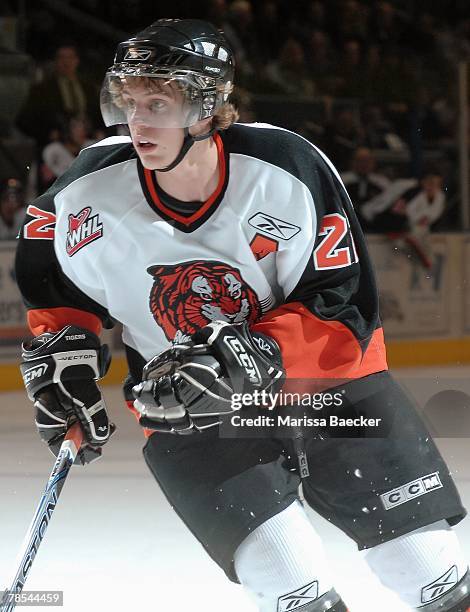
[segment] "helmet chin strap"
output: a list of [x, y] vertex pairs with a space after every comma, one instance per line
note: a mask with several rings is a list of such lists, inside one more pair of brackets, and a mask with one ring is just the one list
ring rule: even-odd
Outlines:
[[190, 149], [194, 143], [208, 138], [214, 134], [216, 130], [215, 128], [211, 129], [208, 133], [196, 136], [192, 136], [189, 132], [189, 128], [187, 126], [184, 130], [184, 140], [181, 148], [178, 154], [172, 163], [167, 166], [163, 168], [154, 169], [158, 172], [167, 172], [175, 168], [183, 159]]

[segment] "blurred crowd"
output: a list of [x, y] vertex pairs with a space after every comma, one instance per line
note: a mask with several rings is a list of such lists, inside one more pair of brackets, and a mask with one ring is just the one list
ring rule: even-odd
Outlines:
[[13, 240], [16, 238], [24, 217], [25, 203], [23, 185], [17, 179], [11, 178], [5, 180], [0, 183], [0, 240]]
[[[37, 150], [28, 179], [28, 190], [41, 192], [68, 168], [81, 148], [107, 135], [99, 115], [99, 87], [104, 70], [111, 63], [116, 41], [162, 16], [205, 18], [222, 27], [234, 50], [237, 62], [236, 101], [243, 121], [267, 121], [298, 131], [326, 152], [342, 174], [366, 232], [409, 232], [416, 236], [448, 217], [441, 226], [448, 229], [456, 219], [447, 195], [456, 190], [455, 165], [458, 113], [457, 109], [456, 64], [460, 58], [470, 58], [470, 13], [467, 0], [451, 0], [445, 3], [429, 3], [418, 0], [295, 0], [207, 0], [196, 3], [182, 0], [173, 0], [171, 11], [140, 0], [67, 0], [70, 17], [47, 8], [47, 3], [38, 3], [26, 13], [24, 49], [34, 60], [34, 78], [16, 118], [16, 133], [33, 139]], [[1, 8], [0, 15], [14, 14], [18, 4], [11, 0]], [[99, 20], [110, 27], [100, 37]], [[86, 15], [96, 20], [86, 30]]]

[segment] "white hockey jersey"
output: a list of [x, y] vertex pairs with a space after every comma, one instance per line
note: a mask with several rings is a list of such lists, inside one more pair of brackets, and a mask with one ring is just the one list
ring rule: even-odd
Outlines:
[[[155, 172], [143, 168], [128, 137], [111, 137], [82, 151], [73, 166], [43, 195], [28, 207], [17, 256], [17, 278], [29, 310], [29, 323], [35, 334], [73, 323], [98, 331], [100, 322], [109, 327], [115, 319], [123, 324], [123, 339], [131, 355], [140, 355], [140, 365], [175, 341], [187, 341], [196, 330], [216, 319], [234, 323], [245, 321], [278, 340], [289, 376], [358, 377], [386, 368], [375, 283], [364, 241], [350, 201], [335, 169], [318, 149], [296, 134], [267, 125], [236, 125], [215, 136], [219, 156], [220, 182], [211, 197], [196, 208], [171, 207], [162, 199]], [[136, 378], [139, 369], [130, 363]]]

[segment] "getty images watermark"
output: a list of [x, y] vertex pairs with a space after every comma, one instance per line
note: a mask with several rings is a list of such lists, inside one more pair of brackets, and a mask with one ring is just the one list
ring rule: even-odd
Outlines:
[[440, 376], [430, 377], [406, 377], [398, 381], [402, 391], [390, 396], [387, 378], [378, 376], [373, 385], [363, 384], [361, 380], [341, 379], [288, 379], [281, 391], [273, 392], [255, 390], [250, 393], [233, 393], [231, 399], [231, 411], [221, 420], [220, 435], [227, 438], [238, 437], [296, 437], [300, 429], [304, 433], [310, 431], [314, 436], [335, 438], [356, 437], [384, 438], [393, 437], [405, 437], [415, 440], [414, 427], [402, 428], [402, 404], [410, 402], [407, 410], [416, 411], [429, 433], [424, 442], [434, 438], [461, 438], [470, 439], [470, 379], [466, 376], [450, 378]]
[[[271, 392], [255, 390], [251, 393], [233, 393], [231, 400], [231, 407], [235, 412], [230, 418], [230, 424], [235, 427], [350, 427], [380, 427], [383, 418], [372, 418], [361, 415], [353, 417], [346, 417], [331, 413], [336, 409], [340, 410], [344, 405], [345, 395], [344, 391], [308, 393], [290, 392]], [[254, 416], [245, 416], [245, 412], [238, 412], [249, 407], [267, 410], [268, 414], [258, 414]], [[293, 406], [301, 407], [303, 414], [298, 415], [290, 414], [288, 408]], [[328, 414], [320, 415], [308, 414], [308, 410], [328, 412]]]

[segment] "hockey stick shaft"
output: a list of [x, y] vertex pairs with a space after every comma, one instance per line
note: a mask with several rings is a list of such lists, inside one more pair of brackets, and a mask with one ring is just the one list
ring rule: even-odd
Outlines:
[[294, 427], [295, 434], [293, 442], [298, 461], [299, 470], [299, 474], [301, 478], [306, 478], [310, 475], [307, 456], [306, 452], [305, 443], [303, 432], [301, 427]]
[[0, 605], [0, 612], [12, 612], [15, 608], [16, 604], [14, 595], [22, 592], [26, 580], [39, 547], [42, 541], [68, 474], [82, 443], [83, 433], [79, 423], [75, 423], [68, 430], [60, 449], [45, 489], [23, 542], [17, 559], [16, 572], [10, 586], [5, 592]]

